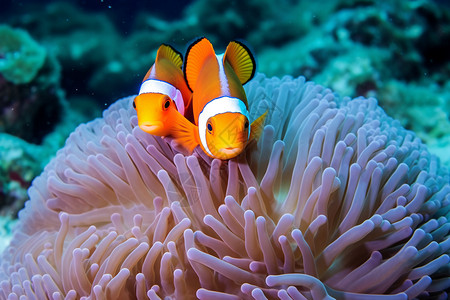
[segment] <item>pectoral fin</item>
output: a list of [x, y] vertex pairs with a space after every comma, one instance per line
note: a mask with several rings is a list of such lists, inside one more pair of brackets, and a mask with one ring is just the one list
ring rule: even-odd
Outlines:
[[263, 130], [265, 121], [268, 111], [267, 111], [263, 114], [253, 122], [252, 123], [250, 127], [251, 130], [250, 135], [250, 140], [257, 139], [260, 137]]
[[199, 142], [198, 127], [192, 123], [183, 116], [178, 112], [174, 112], [173, 125], [171, 129], [171, 133], [170, 135], [174, 138], [175, 142], [179, 144], [191, 153], [192, 153], [194, 149], [198, 146]]

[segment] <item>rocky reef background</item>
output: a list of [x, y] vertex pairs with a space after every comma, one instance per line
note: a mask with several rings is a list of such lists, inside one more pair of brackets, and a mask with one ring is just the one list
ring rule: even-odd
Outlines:
[[[157, 2], [129, 1], [83, 1], [71, 2], [3, 0], [0, 15], [0, 195], [0, 215], [14, 219], [28, 197], [26, 191], [34, 177], [38, 175], [57, 149], [62, 147], [67, 136], [79, 124], [100, 115], [102, 110], [118, 98], [136, 93], [142, 78], [152, 63], [158, 46], [162, 43], [172, 44], [183, 53], [191, 40], [202, 35], [209, 37], [219, 52], [231, 39], [242, 39], [250, 45], [256, 55], [259, 71], [271, 76], [300, 75], [331, 88], [343, 96], [372, 96], [377, 98], [381, 107], [407, 129], [413, 130], [442, 161], [450, 167], [450, 44], [445, 42], [450, 40], [450, 7], [443, 1], [385, 1], [353, 0], [319, 1], [241, 1], [209, 0]], [[0, 236], [9, 232], [10, 222], [1, 221]]]

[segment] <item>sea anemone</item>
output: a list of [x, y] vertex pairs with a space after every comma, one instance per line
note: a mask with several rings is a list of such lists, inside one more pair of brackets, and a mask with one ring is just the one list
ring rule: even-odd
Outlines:
[[323, 299], [330, 298], [361, 299], [401, 299], [432, 296], [445, 299], [450, 286], [449, 251], [450, 180], [448, 170], [442, 168], [417, 137], [385, 114], [374, 99], [340, 99], [329, 90], [299, 77], [267, 78], [259, 73], [246, 87], [251, 115], [255, 117], [270, 110], [262, 136], [236, 159], [225, 161], [209, 158], [200, 151], [186, 157], [174, 142], [147, 134], [138, 128], [131, 97], [117, 101], [98, 119], [78, 127], [29, 190], [30, 199], [19, 215], [20, 220], [11, 244], [1, 257], [0, 299], [84, 299], [217, 299]]

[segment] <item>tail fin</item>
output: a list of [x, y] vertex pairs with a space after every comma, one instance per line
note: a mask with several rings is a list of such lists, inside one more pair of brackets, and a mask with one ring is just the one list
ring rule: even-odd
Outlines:
[[170, 135], [174, 138], [175, 142], [176, 142], [189, 151], [191, 154], [199, 143], [198, 127], [192, 123], [177, 111], [174, 112], [174, 118], [170, 121], [172, 122], [171, 133]]
[[183, 62], [181, 53], [180, 53], [175, 49], [171, 46], [166, 44], [162, 44], [158, 50], [157, 53], [156, 61], [163, 58], [167, 59], [173, 63], [178, 67], [181, 69], [182, 67]]
[[240, 80], [241, 84], [244, 84], [250, 80], [254, 76], [256, 67], [255, 59], [249, 49], [243, 43], [236, 41], [231, 41], [228, 45], [224, 55], [223, 60], [228, 62]]
[[253, 122], [252, 123], [250, 127], [251, 130], [250, 135], [250, 140], [257, 139], [260, 137], [264, 127], [264, 124], [268, 111], [267, 111], [259, 117]]
[[211, 56], [216, 56], [212, 45], [206, 37], [202, 37], [192, 43], [189, 47], [186, 53], [185, 63], [184, 67], [184, 71], [187, 84], [191, 91], [192, 91], [196, 84], [200, 71], [204, 64], [205, 59]]

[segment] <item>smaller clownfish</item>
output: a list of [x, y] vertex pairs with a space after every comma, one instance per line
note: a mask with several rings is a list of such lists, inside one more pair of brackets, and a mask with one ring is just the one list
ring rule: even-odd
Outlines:
[[192, 100], [193, 118], [195, 125], [183, 118], [179, 118], [173, 128], [172, 135], [176, 141], [192, 152], [198, 144], [208, 156], [225, 160], [235, 157], [242, 152], [250, 140], [255, 139], [260, 135], [267, 111], [250, 125], [248, 105], [243, 85], [251, 79], [255, 72], [255, 61], [251, 53], [245, 45], [237, 41], [231, 41], [222, 55], [216, 55], [212, 45], [204, 36], [191, 44], [186, 54], [184, 70], [186, 81], [192, 92]]
[[191, 92], [187, 85], [181, 68], [183, 63], [181, 54], [169, 45], [162, 44], [158, 50], [155, 62], [145, 76], [141, 85], [139, 93], [134, 100], [133, 105], [137, 112], [138, 122], [139, 127], [144, 131], [151, 134], [161, 136], [167, 136], [171, 134], [173, 124], [175, 123], [176, 115], [180, 114], [182, 116], [189, 114], [189, 106], [191, 99]]

